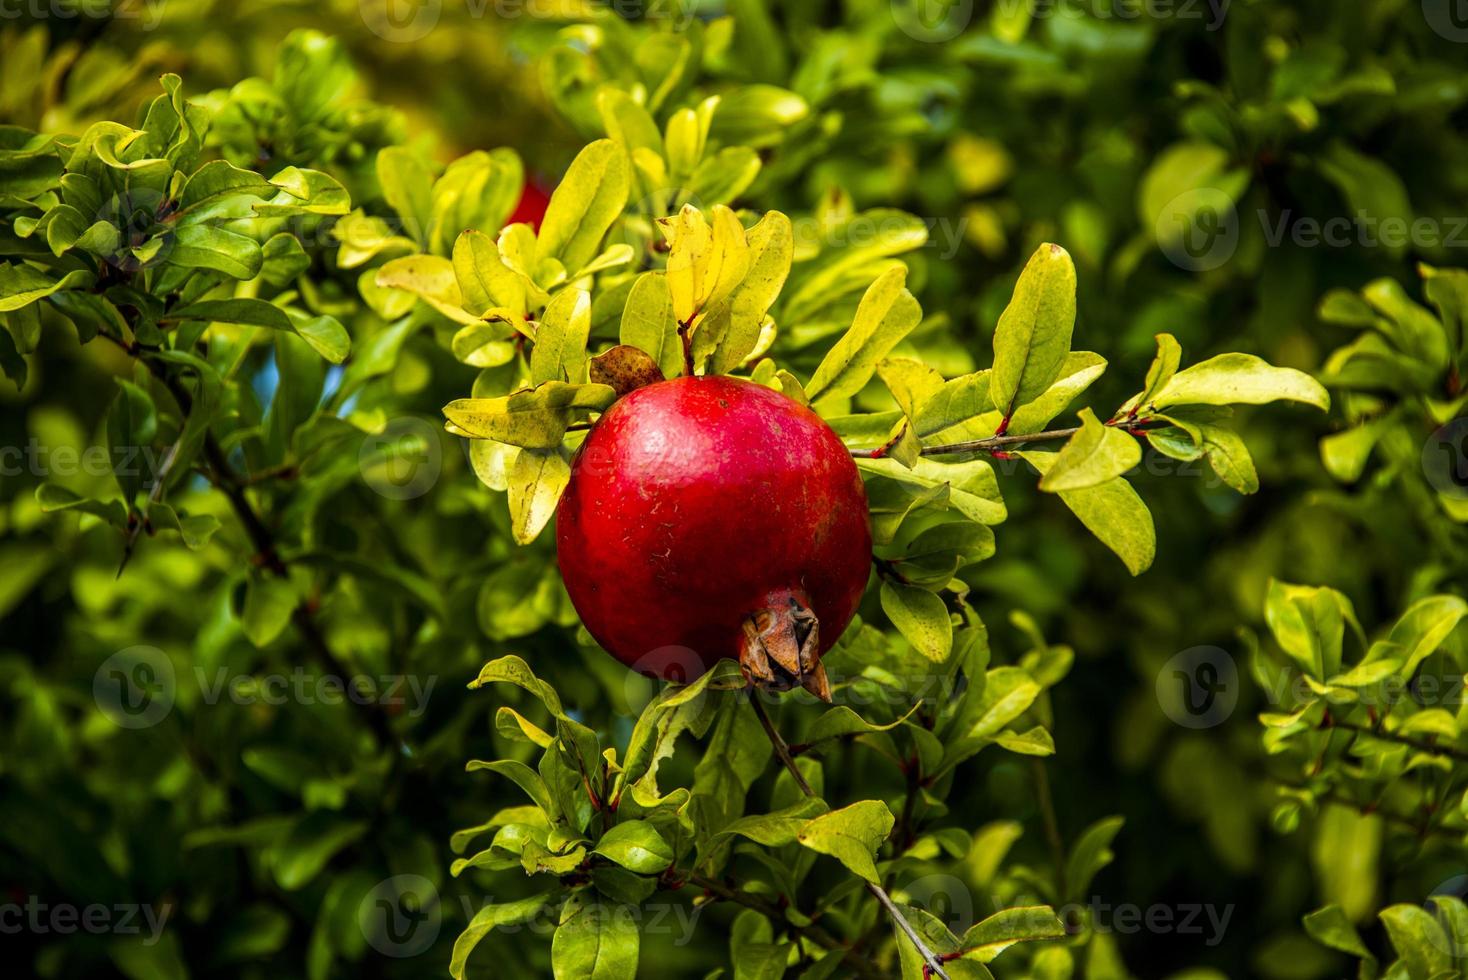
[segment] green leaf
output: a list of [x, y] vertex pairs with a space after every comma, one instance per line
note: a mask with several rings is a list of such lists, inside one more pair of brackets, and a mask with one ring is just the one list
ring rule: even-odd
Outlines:
[[885, 580], [879, 590], [882, 608], [905, 639], [931, 662], [942, 663], [947, 660], [952, 648], [952, 623], [946, 606], [941, 598], [928, 590]]
[[[177, 936], [169, 931], [154, 936], [120, 937], [108, 943], [107, 950], [118, 970], [131, 980], [188, 980], [189, 973]], [[119, 924], [118, 932], [124, 931]]]
[[268, 850], [274, 877], [278, 885], [286, 891], [296, 891], [311, 883], [324, 869], [333, 856], [362, 837], [369, 829], [366, 821], [349, 821], [328, 811], [315, 811], [298, 820], [284, 838], [272, 844]]
[[195, 224], [178, 228], [166, 257], [167, 264], [188, 269], [206, 269], [216, 271], [240, 280], [253, 279], [261, 270], [264, 260], [262, 248], [254, 239], [206, 224]]
[[453, 264], [450, 260], [437, 256], [415, 255], [389, 261], [376, 271], [375, 282], [378, 287], [403, 290], [420, 298], [440, 314], [460, 324], [474, 324], [479, 322], [477, 317], [464, 311], [464, 302]]
[[1242, 494], [1253, 494], [1259, 490], [1259, 481], [1253, 461], [1248, 449], [1242, 438], [1232, 430], [1218, 426], [1200, 425], [1198, 429], [1203, 439], [1202, 448], [1205, 457], [1215, 472], [1225, 484]]
[[500, 398], [474, 398], [457, 400], [444, 407], [443, 412], [459, 433], [477, 439], [488, 439], [529, 449], [554, 449], [559, 447], [575, 412], [590, 410], [605, 410], [615, 398], [615, 391], [607, 385], [569, 384], [558, 381], [547, 381], [532, 388], [524, 389]]
[[[1155, 528], [1150, 512], [1132, 487], [1123, 479], [1117, 478], [1101, 484], [1079, 490], [1058, 492], [1061, 500], [1098, 539], [1121, 558], [1131, 574], [1138, 575], [1150, 567], [1156, 552]], [[1045, 475], [1054, 462], [1055, 454], [1022, 451], [1019, 455]]]
[[551, 197], [538, 234], [537, 254], [540, 258], [555, 257], [573, 275], [595, 257], [608, 230], [621, 213], [627, 201], [630, 177], [626, 153], [615, 141], [603, 139], [589, 144], [577, 155]]
[[560, 291], [545, 309], [537, 329], [530, 364], [532, 384], [561, 381], [579, 384], [586, 378], [587, 352], [591, 309], [590, 294], [583, 290], [573, 288]]
[[1003, 731], [994, 736], [994, 742], [1002, 748], [1018, 754], [1041, 757], [1054, 755], [1056, 750], [1053, 738], [1047, 730], [1040, 726], [1036, 726], [1023, 733], [1018, 733], [1011, 731]]
[[467, 686], [472, 690], [494, 683], [507, 683], [519, 687], [535, 696], [554, 715], [559, 718], [564, 714], [559, 697], [553, 686], [537, 677], [527, 663], [519, 656], [507, 655], [486, 664], [475, 679]]
[[1345, 915], [1339, 906], [1329, 905], [1303, 916], [1303, 925], [1307, 934], [1321, 944], [1375, 964], [1376, 959], [1363, 942], [1355, 926]]
[[885, 359], [895, 345], [908, 335], [921, 319], [921, 309], [916, 300], [905, 287], [907, 272], [902, 266], [890, 270], [874, 281], [862, 297], [851, 327], [825, 356], [806, 388], [809, 399], [848, 397], [861, 390], [872, 377], [878, 364]]
[[173, 322], [192, 320], [256, 326], [293, 333], [305, 340], [317, 353], [333, 364], [342, 364], [350, 350], [350, 339], [344, 327], [332, 316], [294, 315], [267, 301], [253, 298], [236, 298], [223, 300], [208, 300], [185, 305], [169, 312], [166, 320]]
[[903, 485], [904, 491], [913, 488], [922, 491], [945, 490], [948, 504], [969, 519], [988, 525], [1001, 524], [1008, 516], [992, 466], [984, 459], [973, 459], [958, 463], [944, 463], [925, 457], [909, 468], [892, 459], [857, 459], [858, 469], [889, 478]]
[[1342, 648], [1345, 626], [1350, 623], [1360, 631], [1350, 599], [1333, 589], [1303, 586], [1270, 580], [1267, 590], [1265, 608], [1266, 622], [1280, 646], [1307, 675], [1321, 681], [1338, 673], [1342, 662]]
[[868, 799], [815, 818], [806, 823], [798, 837], [799, 843], [810, 849], [837, 859], [851, 871], [870, 882], [878, 885], [880, 881], [874, 861], [877, 848], [891, 832], [895, 819], [885, 803]]
[[0, 263], [0, 313], [17, 310], [58, 291], [76, 288], [85, 288], [93, 282], [94, 276], [84, 271], [73, 271], [54, 279], [28, 265]]
[[57, 484], [44, 483], [36, 487], [35, 498], [42, 513], [50, 513], [65, 510], [75, 510], [95, 516], [117, 528], [126, 528], [128, 514], [122, 503], [116, 499], [103, 501], [83, 497]]
[[975, 738], [996, 738], [1000, 732], [1029, 709], [1041, 692], [1041, 687], [1028, 672], [1020, 668], [1005, 666], [988, 671], [982, 693], [969, 716], [978, 716], [965, 736]]
[[440, 254], [451, 251], [456, 237], [465, 229], [489, 231], [501, 228], [512, 213], [524, 190], [524, 168], [519, 156], [513, 149], [502, 147], [487, 152], [475, 151], [452, 162], [432, 187], [432, 251]]
[[742, 836], [766, 847], [781, 847], [795, 842], [802, 831], [812, 818], [827, 813], [829, 808], [823, 800], [813, 797], [802, 797], [798, 802], [790, 806], [767, 814], [751, 815], [736, 820], [720, 830], [718, 836]]
[[1441, 926], [1430, 913], [1416, 906], [1398, 903], [1380, 911], [1380, 918], [1398, 955], [1406, 966], [1408, 975], [1413, 980], [1427, 980], [1450, 973], [1453, 967], [1450, 952], [1452, 948]]
[[1066, 898], [1077, 900], [1086, 894], [1096, 874], [1113, 861], [1114, 854], [1110, 848], [1113, 841], [1125, 822], [1122, 816], [1113, 816], [1095, 822], [1082, 833], [1073, 846], [1066, 864], [1063, 894]]
[[480, 909], [455, 941], [449, 968], [453, 980], [465, 980], [468, 957], [483, 938], [493, 929], [503, 926], [516, 926], [534, 920], [545, 907], [555, 900], [552, 894], [527, 897], [513, 902], [489, 905]]
[[1040, 246], [1022, 271], [1009, 304], [1000, 318], [994, 334], [994, 364], [991, 377], [991, 401], [1009, 418], [1019, 407], [1036, 399], [1054, 383], [1069, 352], [1076, 311], [1076, 272], [1069, 254], [1060, 246], [1046, 243]]
[[1314, 838], [1310, 844], [1311, 860], [1317, 882], [1318, 893], [1323, 900], [1340, 906], [1346, 916], [1353, 921], [1361, 921], [1377, 907], [1377, 893], [1384, 826], [1380, 814], [1363, 815], [1353, 807], [1326, 803], [1322, 808], [1314, 826]]
[[508, 492], [512, 535], [518, 544], [528, 544], [537, 537], [553, 515], [560, 498], [570, 480], [570, 467], [558, 447], [547, 450], [522, 449], [515, 457], [508, 474]]
[[1100, 485], [1125, 474], [1141, 462], [1142, 452], [1137, 439], [1124, 431], [1101, 423], [1088, 407], [1079, 413], [1082, 424], [1080, 430], [1066, 443], [1040, 481], [1039, 488], [1047, 492], [1076, 491]]
[[385, 200], [401, 219], [404, 232], [425, 247], [432, 218], [432, 195], [433, 175], [427, 164], [416, 154], [404, 147], [390, 146], [381, 150], [376, 157], [376, 174]]
[[[929, 396], [915, 416], [911, 416], [915, 432], [925, 440], [993, 411], [991, 371], [985, 370], [948, 380]], [[962, 438], [951, 434], [946, 438]]]
[[640, 939], [635, 911], [629, 907], [595, 898], [581, 892], [572, 896], [563, 907], [560, 921], [552, 942], [552, 966], [555, 980], [633, 980], [637, 973]]
[[673, 849], [648, 821], [634, 819], [620, 822], [612, 827], [599, 839], [593, 852], [602, 856], [629, 870], [641, 874], [658, 874], [671, 865], [674, 859]]
[[554, 814], [558, 812], [545, 782], [537, 772], [522, 762], [514, 760], [496, 760], [492, 761], [472, 760], [466, 764], [466, 772], [489, 771], [508, 777], [520, 787], [535, 804], [548, 814]]
[[1018, 942], [1063, 939], [1067, 932], [1052, 908], [1045, 906], [1028, 906], [1005, 909], [971, 926], [959, 940], [965, 958], [972, 958], [984, 963], [990, 962], [1002, 952]]
[[282, 579], [257, 573], [251, 575], [247, 581], [243, 608], [241, 614], [241, 626], [248, 640], [257, 647], [264, 647], [280, 635], [289, 623], [298, 602], [297, 596], [289, 582]]
[[620, 344], [636, 347], [651, 355], [666, 378], [676, 377], [683, 372], [684, 366], [681, 342], [677, 332], [678, 326], [673, 311], [673, 301], [665, 272], [646, 272], [637, 278], [627, 298], [620, 324]]
[[527, 313], [527, 290], [530, 285], [523, 275], [506, 265], [495, 242], [486, 234], [470, 229], [459, 235], [453, 244], [452, 265], [461, 296], [463, 308], [479, 318], [496, 309], [508, 311], [509, 315], [523, 320]]
[[1439, 595], [1420, 599], [1409, 608], [1392, 628], [1388, 640], [1403, 650], [1404, 660], [1400, 673], [1405, 677], [1411, 677], [1424, 659], [1438, 649], [1468, 613], [1468, 602], [1459, 596]]
[[1240, 353], [1223, 354], [1178, 372], [1150, 401], [1159, 409], [1177, 405], [1209, 405], [1264, 404], [1281, 400], [1297, 401], [1325, 410], [1329, 410], [1330, 398], [1324, 387], [1307, 374], [1293, 369], [1274, 367], [1256, 356]]
[[1129, 412], [1135, 409], [1150, 406], [1158, 393], [1169, 383], [1180, 367], [1182, 351], [1181, 346], [1173, 335], [1165, 333], [1155, 335], [1158, 351], [1147, 373], [1143, 389], [1139, 394], [1123, 406], [1122, 412]]

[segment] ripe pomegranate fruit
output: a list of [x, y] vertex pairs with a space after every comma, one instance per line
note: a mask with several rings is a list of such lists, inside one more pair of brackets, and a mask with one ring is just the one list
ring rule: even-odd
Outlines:
[[737, 658], [752, 681], [778, 690], [800, 685], [829, 701], [829, 685], [819, 659], [852, 621], [868, 577], [872, 553], [865, 492], [849, 451], [828, 425], [809, 409], [762, 385], [723, 376], [682, 377], [641, 387], [616, 402], [597, 422], [573, 461], [571, 477], [557, 513], [558, 562], [570, 596], [590, 634], [623, 663], [645, 674], [682, 682], [702, 673], [723, 657]]

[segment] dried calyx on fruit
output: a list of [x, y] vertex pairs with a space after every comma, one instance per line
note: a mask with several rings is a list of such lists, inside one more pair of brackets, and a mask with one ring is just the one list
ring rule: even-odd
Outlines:
[[775, 690], [799, 686], [829, 700], [829, 683], [819, 660], [852, 620], [869, 577], [871, 545], [864, 488], [847, 446], [814, 412], [776, 391], [748, 381], [719, 377], [682, 377], [637, 388], [600, 417], [578, 453], [557, 516], [558, 561], [569, 595], [592, 637], [622, 662], [648, 675], [686, 682], [726, 656], [738, 659], [752, 682]]

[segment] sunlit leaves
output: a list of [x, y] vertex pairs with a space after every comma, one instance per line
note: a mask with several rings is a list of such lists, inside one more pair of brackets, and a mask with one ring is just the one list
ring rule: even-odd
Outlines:
[[798, 835], [799, 842], [809, 849], [834, 857], [854, 873], [872, 883], [879, 883], [874, 857], [877, 847], [891, 832], [895, 819], [887, 806], [879, 801], [862, 801], [817, 817], [807, 822]]
[[666, 377], [676, 376], [683, 371], [683, 356], [674, 309], [672, 296], [666, 273], [648, 272], [638, 277], [629, 293], [620, 323], [620, 343], [641, 349], [652, 357]]
[[558, 449], [522, 449], [515, 457], [508, 474], [507, 483], [512, 535], [518, 544], [526, 544], [535, 539], [553, 516], [556, 506], [570, 479], [570, 466]]
[[1058, 376], [1070, 347], [1076, 312], [1076, 273], [1069, 254], [1058, 245], [1044, 244], [1033, 255], [1022, 272], [1009, 305], [1001, 316], [994, 335], [994, 365], [991, 377], [992, 402], [1007, 418], [1020, 406], [1032, 401], [1048, 389]]
[[488, 439], [530, 449], [550, 449], [558, 447], [575, 413], [579, 411], [605, 409], [616, 395], [607, 385], [571, 384], [559, 381], [547, 381], [533, 388], [524, 389], [503, 397], [460, 399], [444, 407], [444, 414], [456, 429], [471, 438]]
[[1308, 375], [1295, 369], [1273, 367], [1256, 356], [1239, 353], [1221, 355], [1179, 371], [1151, 397], [1150, 403], [1161, 409], [1177, 405], [1211, 405], [1262, 404], [1282, 400], [1293, 400], [1325, 410], [1329, 408], [1330, 399], [1323, 386]]
[[872, 283], [863, 296], [850, 329], [831, 349], [816, 370], [805, 390], [813, 401], [826, 397], [840, 397], [855, 394], [871, 379], [878, 365], [901, 340], [916, 327], [921, 317], [921, 310], [916, 300], [905, 287], [906, 269], [899, 267], [889, 271]]
[[595, 257], [607, 232], [626, 204], [630, 183], [626, 153], [612, 140], [599, 140], [588, 145], [576, 157], [552, 196], [540, 228], [537, 243], [537, 255], [542, 258], [551, 257], [558, 259], [568, 272], [574, 274]]
[[712, 208], [710, 221], [696, 208], [686, 205], [677, 216], [660, 222], [668, 242], [667, 281], [672, 298], [674, 318], [686, 329], [694, 327], [698, 319], [715, 305], [723, 302], [743, 279], [750, 266], [750, 251], [742, 225], [732, 211], [722, 205]]
[[[1098, 539], [1120, 557], [1133, 575], [1139, 575], [1151, 565], [1156, 553], [1156, 535], [1151, 513], [1132, 487], [1123, 478], [1117, 477], [1083, 489], [1058, 492], [1061, 500]], [[1055, 464], [1058, 455], [1026, 451], [1020, 455], [1039, 470], [1043, 478]]]
[[930, 591], [897, 582], [887, 581], [882, 584], [880, 595], [882, 608], [902, 635], [920, 652], [931, 661], [941, 663], [947, 660], [952, 645], [952, 628], [946, 607], [942, 599]]
[[572, 288], [561, 291], [546, 308], [538, 326], [530, 362], [531, 383], [538, 385], [544, 382], [561, 382], [580, 383], [586, 378], [587, 344], [590, 327], [590, 296], [586, 291]]
[[1141, 462], [1142, 452], [1136, 438], [1116, 428], [1103, 425], [1089, 409], [1083, 409], [1080, 415], [1082, 422], [1080, 429], [1063, 447], [1040, 481], [1039, 488], [1047, 492], [1074, 491], [1096, 486], [1121, 476]]

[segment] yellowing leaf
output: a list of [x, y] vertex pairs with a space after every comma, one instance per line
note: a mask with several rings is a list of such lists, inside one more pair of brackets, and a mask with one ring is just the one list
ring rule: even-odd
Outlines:
[[607, 232], [626, 205], [630, 183], [629, 163], [625, 150], [612, 140], [604, 139], [589, 144], [578, 154], [552, 195], [540, 228], [536, 253], [539, 258], [557, 257], [568, 272], [574, 273], [585, 265], [596, 255]]
[[392, 260], [381, 267], [376, 273], [377, 286], [403, 290], [417, 296], [441, 314], [460, 324], [475, 323], [478, 318], [466, 312], [453, 263], [449, 259], [428, 255], [418, 255]]
[[1150, 401], [1159, 408], [1180, 405], [1211, 405], [1262, 404], [1282, 400], [1294, 400], [1328, 411], [1330, 399], [1324, 387], [1309, 375], [1294, 369], [1274, 367], [1256, 356], [1242, 353], [1223, 354], [1178, 372]]
[[805, 390], [812, 401], [825, 397], [841, 397], [855, 395], [870, 380], [877, 366], [890, 352], [894, 346], [909, 334], [921, 319], [921, 307], [905, 286], [907, 271], [905, 267], [895, 267], [882, 275], [867, 289], [859, 305], [851, 327], [831, 349], [816, 370]]
[[[1123, 560], [1131, 574], [1138, 575], [1150, 566], [1155, 556], [1156, 546], [1155, 528], [1150, 512], [1130, 484], [1120, 477], [1084, 489], [1058, 492], [1061, 500], [1092, 533]], [[1019, 454], [1044, 476], [1055, 462], [1057, 454], [1027, 451]]]
[[492, 440], [529, 449], [558, 448], [574, 413], [579, 410], [604, 410], [615, 399], [615, 392], [609, 386], [548, 381], [503, 397], [459, 399], [444, 407], [444, 413], [450, 423], [470, 438]]
[[552, 517], [560, 498], [570, 480], [570, 468], [558, 447], [547, 450], [522, 449], [515, 457], [508, 474], [508, 496], [511, 518], [511, 531], [516, 542], [523, 545], [534, 540]]
[[1079, 413], [1082, 423], [1081, 429], [1067, 442], [1040, 481], [1039, 488], [1044, 491], [1080, 490], [1101, 484], [1122, 475], [1140, 463], [1142, 456], [1141, 448], [1136, 438], [1114, 427], [1103, 425], [1088, 407]]
[[537, 330], [530, 361], [530, 370], [532, 385], [550, 381], [566, 381], [579, 384], [586, 376], [587, 348], [590, 325], [591, 305], [589, 292], [578, 289], [566, 289], [557, 295], [546, 308]]

